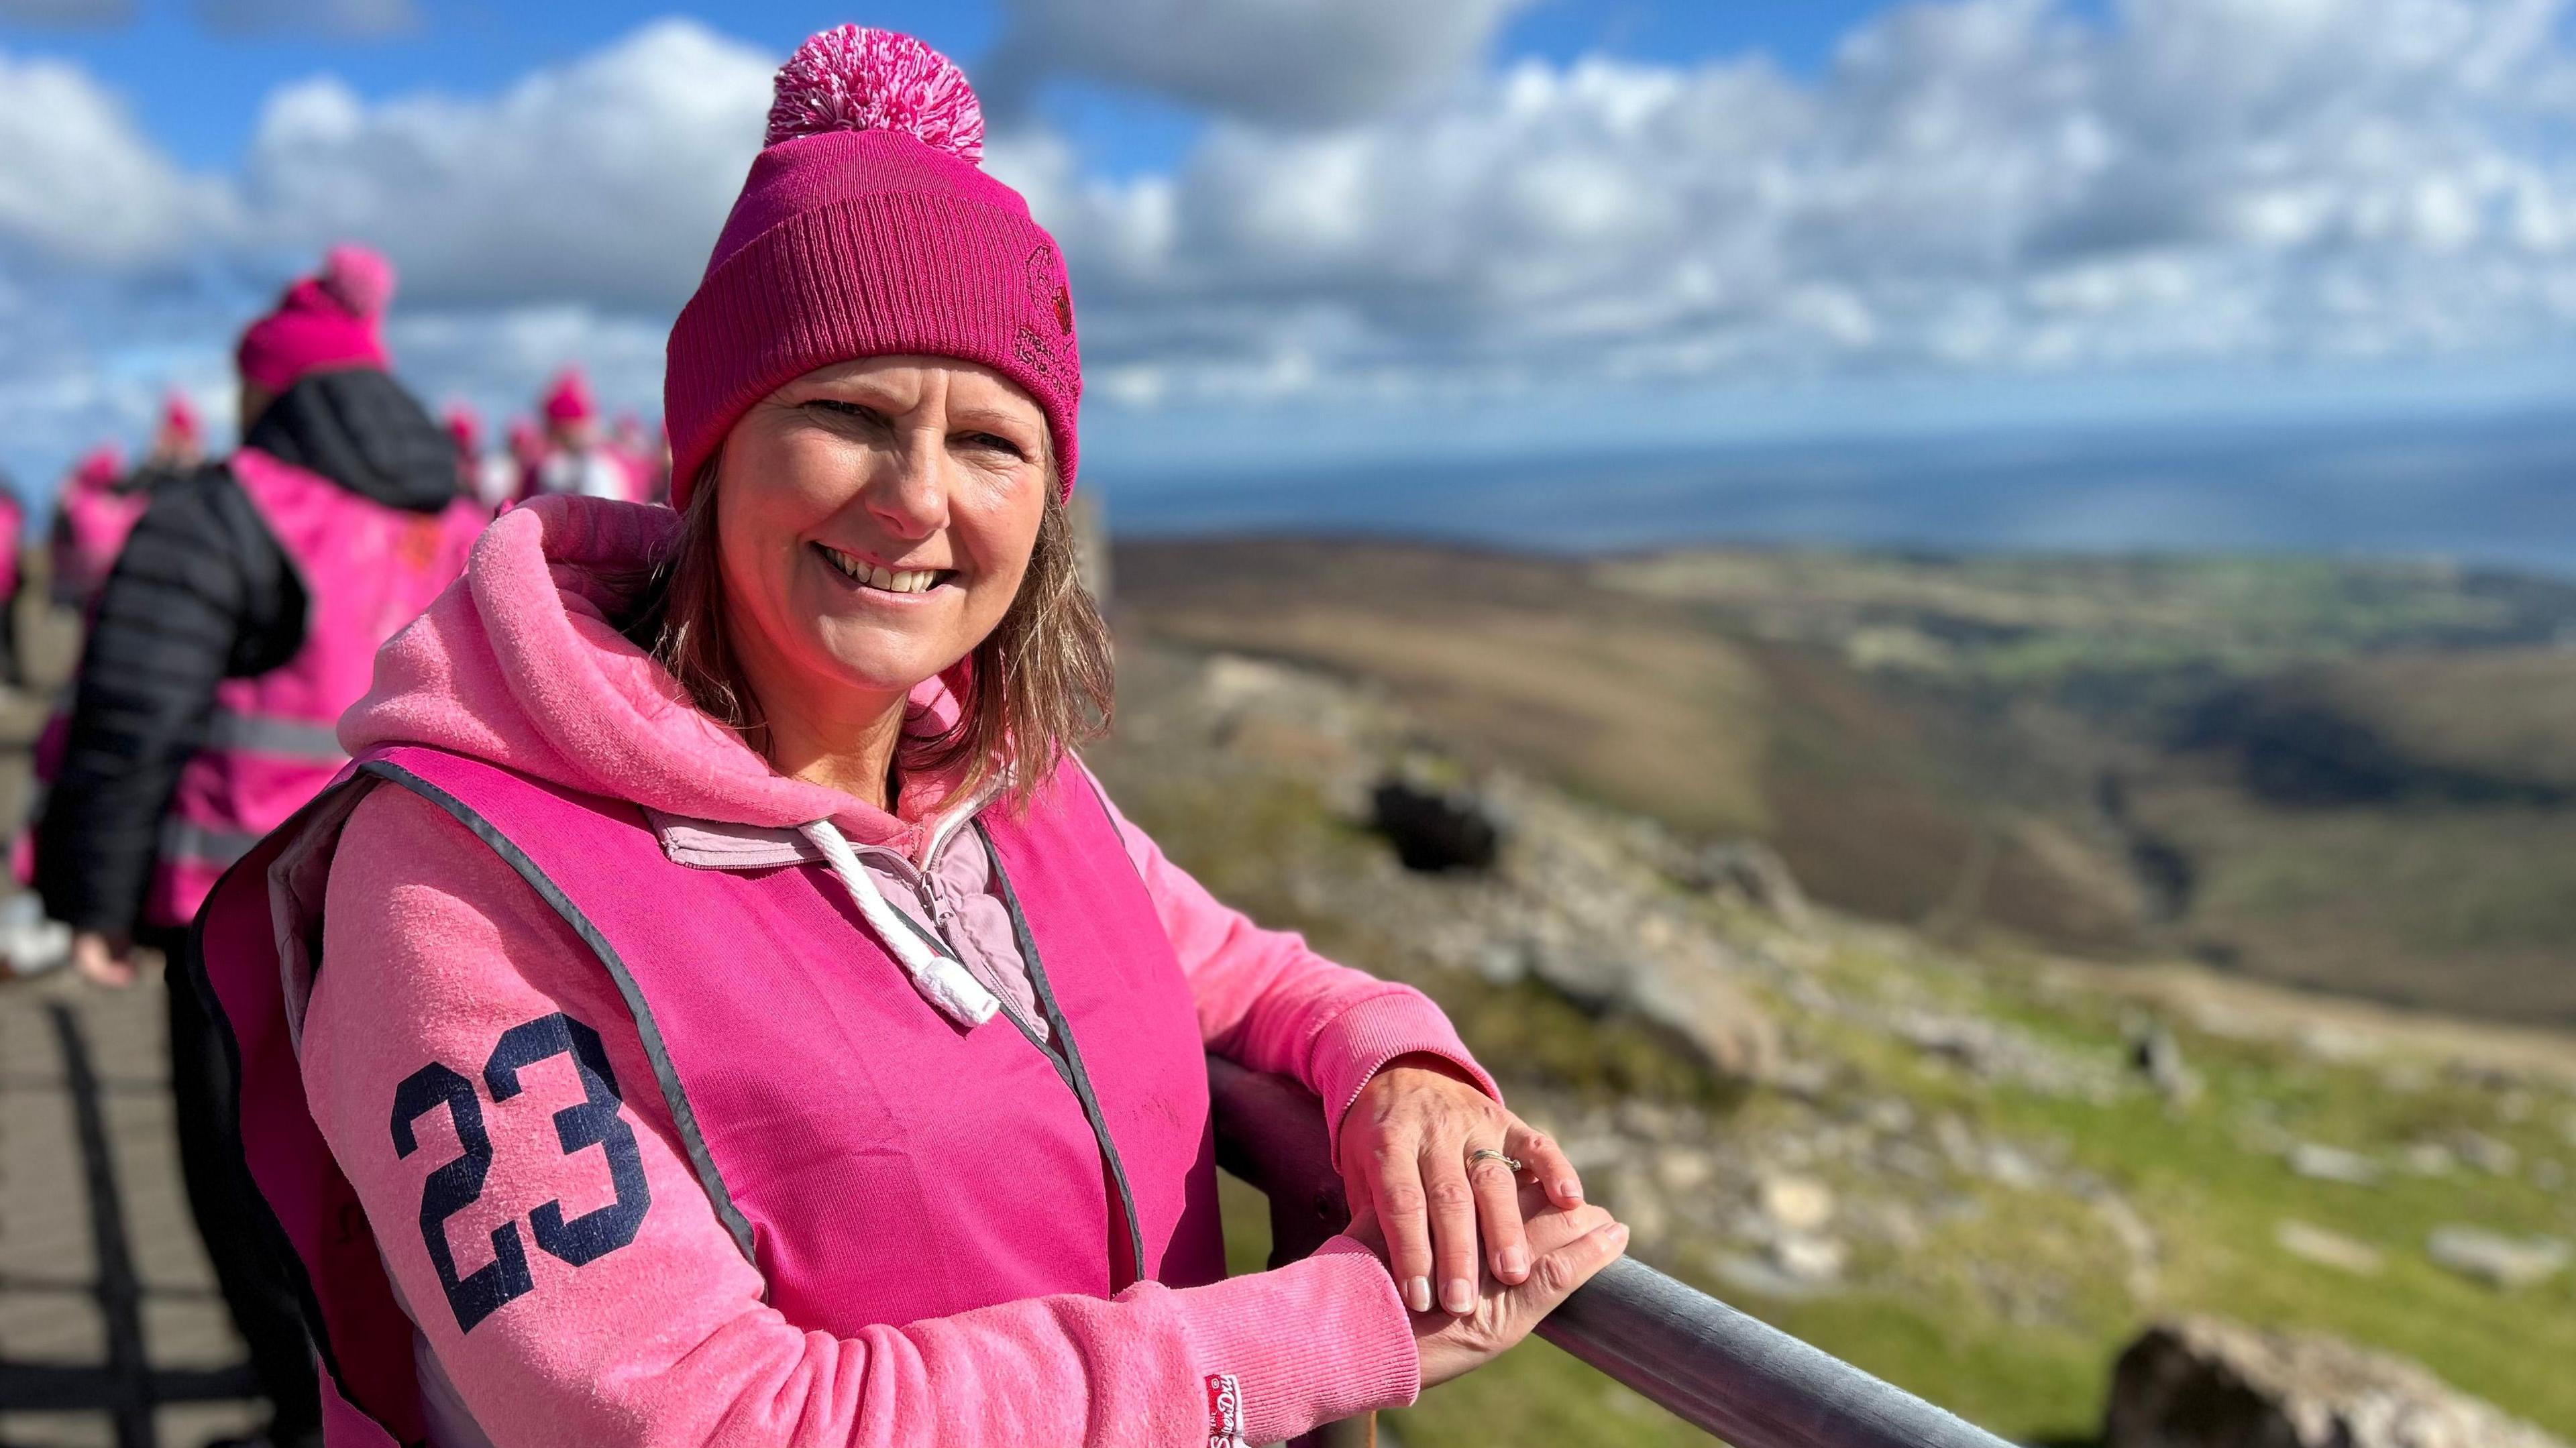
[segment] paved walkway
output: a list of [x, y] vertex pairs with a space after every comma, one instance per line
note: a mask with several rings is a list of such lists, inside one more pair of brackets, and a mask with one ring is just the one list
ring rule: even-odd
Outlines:
[[157, 977], [123, 993], [87, 988], [66, 970], [31, 981], [0, 982], [0, 1448], [195, 1447], [209, 1438], [246, 1431], [261, 1419], [248, 1402], [241, 1344], [229, 1327], [184, 1203], [166, 1089], [164, 1001]]

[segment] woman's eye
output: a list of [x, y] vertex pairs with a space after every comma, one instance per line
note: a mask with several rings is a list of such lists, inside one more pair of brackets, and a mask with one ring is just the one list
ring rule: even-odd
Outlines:
[[963, 445], [981, 450], [1000, 452], [1017, 459], [1025, 460], [1027, 456], [1026, 450], [1018, 443], [995, 434], [980, 432], [963, 434], [959, 440]]
[[805, 405], [810, 409], [842, 418], [866, 422], [883, 422], [883, 416], [877, 410], [863, 405], [835, 399], [823, 398], [810, 401]]

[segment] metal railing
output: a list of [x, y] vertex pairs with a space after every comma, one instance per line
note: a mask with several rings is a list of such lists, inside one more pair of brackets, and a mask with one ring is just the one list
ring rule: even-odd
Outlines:
[[[2009, 1448], [2002, 1439], [1640, 1262], [1623, 1258], [1575, 1292], [1538, 1329], [1539, 1335], [1667, 1410], [1739, 1448]], [[1209, 1064], [1221, 1166], [1267, 1194], [1271, 1207], [1274, 1267], [1310, 1253], [1349, 1220], [1314, 1096], [1287, 1078], [1259, 1075], [1211, 1057]]]

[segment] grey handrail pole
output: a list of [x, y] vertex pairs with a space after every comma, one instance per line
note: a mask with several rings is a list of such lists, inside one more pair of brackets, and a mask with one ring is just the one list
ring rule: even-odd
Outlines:
[[1579, 1289], [1536, 1329], [1539, 1335], [1676, 1415], [1740, 1448], [2011, 1448], [2004, 1440], [1634, 1259], [1621, 1259]]
[[[1621, 1259], [1595, 1276], [1538, 1326], [1539, 1335], [1676, 1415], [1743, 1448], [2010, 1448], [2002, 1439], [1633, 1259]], [[1251, 1072], [1215, 1056], [1208, 1066], [1219, 1164], [1270, 1197], [1274, 1267], [1304, 1256], [1350, 1221], [1327, 1141], [1320, 1102], [1294, 1079]]]

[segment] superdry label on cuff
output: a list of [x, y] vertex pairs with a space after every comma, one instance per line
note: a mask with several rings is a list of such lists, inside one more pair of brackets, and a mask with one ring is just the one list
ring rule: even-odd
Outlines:
[[1205, 1379], [1208, 1414], [1209, 1448], [1246, 1448], [1243, 1436], [1243, 1414], [1241, 1390], [1237, 1378], [1231, 1374], [1210, 1374]]

